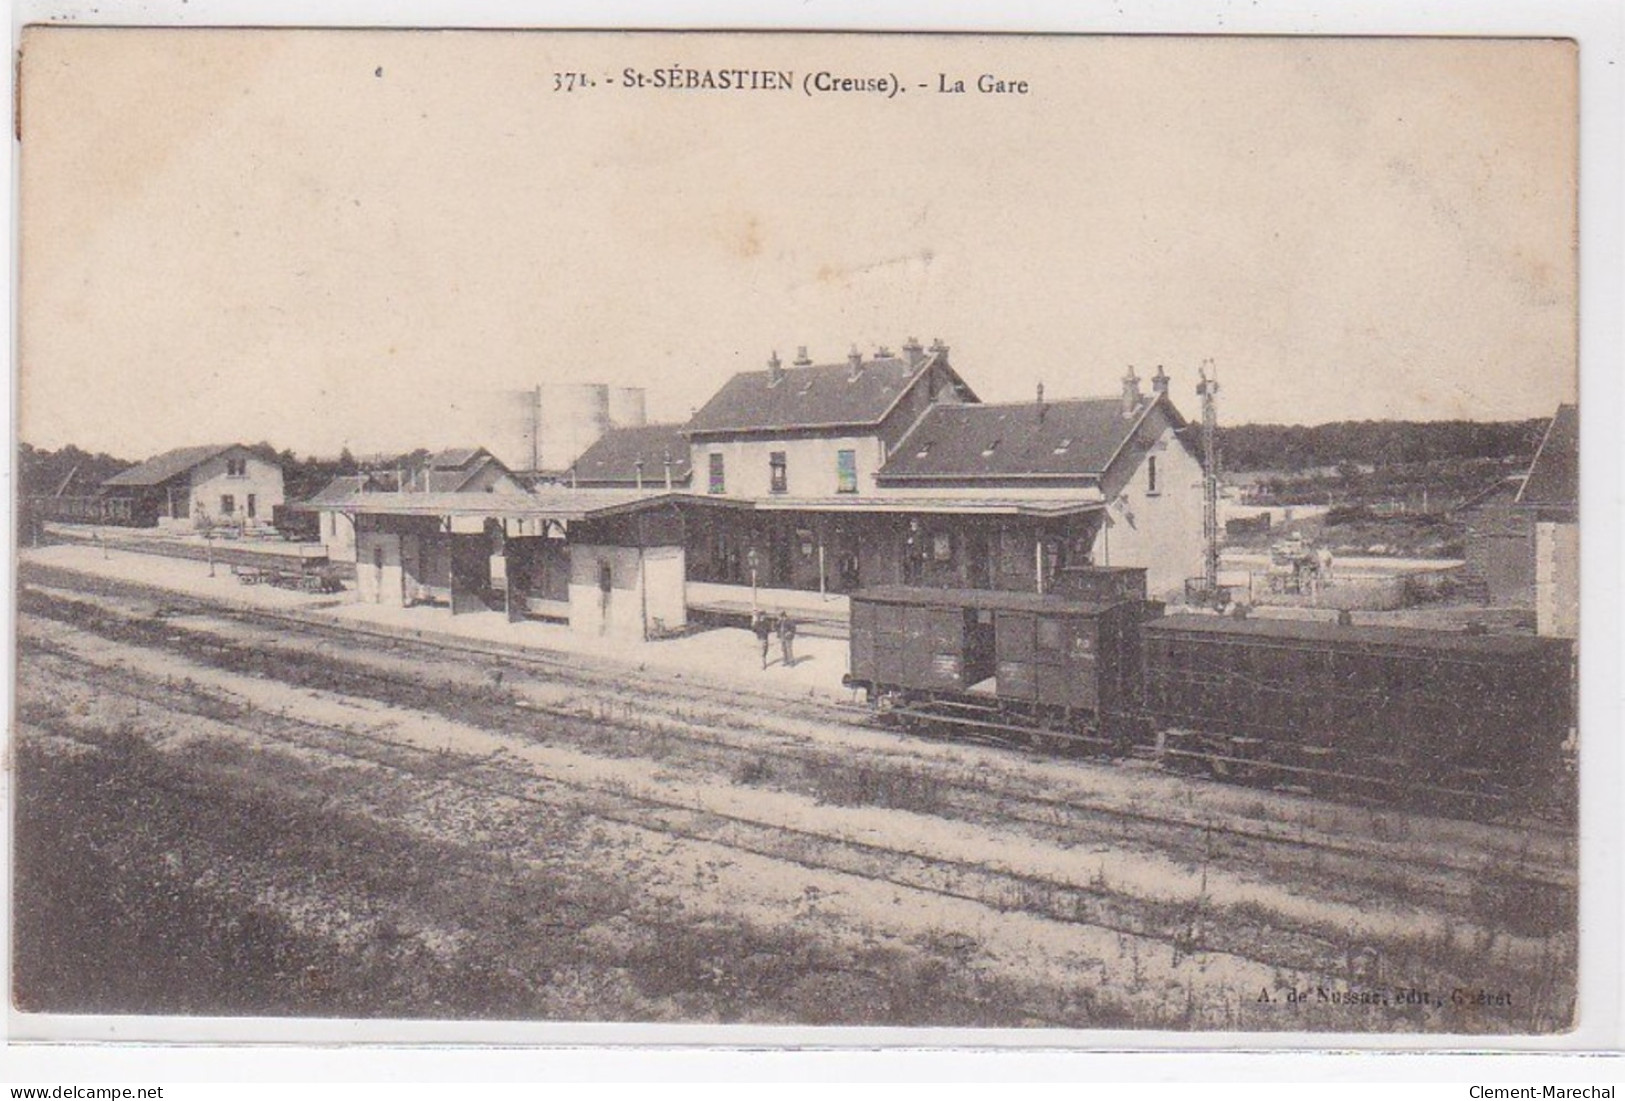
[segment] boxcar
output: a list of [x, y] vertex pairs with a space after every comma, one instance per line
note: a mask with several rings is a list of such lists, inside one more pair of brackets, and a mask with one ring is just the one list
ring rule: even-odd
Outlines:
[[1174, 615], [1142, 625], [1144, 703], [1159, 734], [1159, 750], [1166, 760], [1193, 762], [1216, 773], [1365, 795], [1426, 792], [1448, 797], [1513, 798], [1549, 781], [1574, 723], [1569, 689], [1572, 649], [1565, 640], [1257, 619], [1238, 620], [1196, 615]]
[[903, 717], [956, 726], [997, 738], [1060, 747], [1069, 743], [1119, 749], [1124, 735], [1107, 718], [1125, 712], [1138, 696], [1137, 627], [1142, 605], [1137, 601], [1101, 603], [1024, 593], [893, 586], [862, 590], [851, 597], [851, 671], [848, 679]]

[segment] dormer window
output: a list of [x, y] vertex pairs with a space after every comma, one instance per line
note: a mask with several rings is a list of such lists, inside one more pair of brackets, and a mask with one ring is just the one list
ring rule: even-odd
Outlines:
[[995, 439], [990, 445], [981, 452], [983, 457], [990, 457], [994, 455], [1001, 443], [1003, 439]]

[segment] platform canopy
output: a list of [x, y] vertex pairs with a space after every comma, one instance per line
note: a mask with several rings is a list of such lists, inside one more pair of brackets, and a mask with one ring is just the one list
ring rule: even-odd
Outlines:
[[1008, 496], [988, 495], [971, 497], [878, 496], [823, 499], [757, 499], [752, 503], [757, 511], [781, 511], [851, 513], [855, 512], [1056, 517], [1076, 515], [1105, 510], [1105, 503], [1100, 500], [1080, 500], [1075, 497], [1045, 499], [1032, 496]]
[[336, 494], [302, 506], [308, 509], [375, 515], [470, 517], [572, 521], [615, 514], [671, 500], [694, 500], [687, 494], [629, 489], [578, 489], [544, 486], [528, 493], [428, 492], [356, 492]]

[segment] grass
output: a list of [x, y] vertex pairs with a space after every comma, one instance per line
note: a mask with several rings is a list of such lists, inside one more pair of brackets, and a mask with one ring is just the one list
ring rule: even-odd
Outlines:
[[896, 766], [886, 767], [821, 760], [807, 761], [804, 767], [818, 802], [847, 806], [876, 806], [932, 815], [944, 807], [942, 784], [936, 777], [913, 768]]

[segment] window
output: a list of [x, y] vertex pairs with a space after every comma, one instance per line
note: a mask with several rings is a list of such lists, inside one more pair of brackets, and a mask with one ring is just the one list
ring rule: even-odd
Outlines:
[[720, 453], [710, 453], [709, 458], [709, 471], [708, 492], [714, 494], [721, 494], [725, 492], [725, 479], [724, 456]]
[[246, 494], [245, 509], [247, 518], [252, 519], [256, 518], [257, 514], [256, 509], [256, 494]]
[[785, 493], [787, 489], [787, 461], [785, 452], [771, 452], [770, 457], [770, 490], [774, 493]]
[[837, 451], [837, 493], [856, 493], [858, 488], [855, 449], [842, 449]]
[[242, 458], [235, 458], [227, 460], [227, 475], [231, 477], [246, 477], [246, 459]]
[[1158, 492], [1157, 467], [1157, 459], [1154, 455], [1147, 458], [1148, 493], [1154, 494]]
[[220, 514], [223, 516], [230, 516], [234, 514], [235, 510], [235, 500], [234, 495], [229, 494], [221, 495], [220, 504]]

